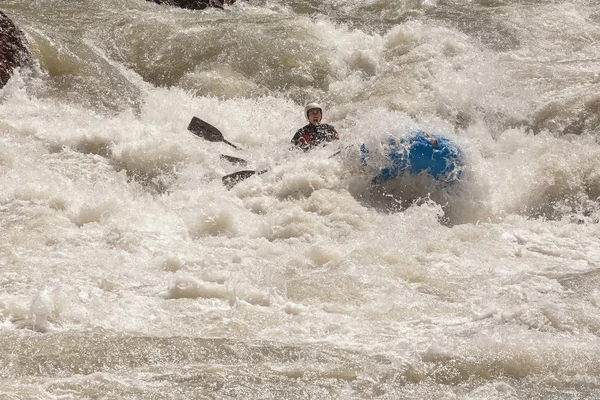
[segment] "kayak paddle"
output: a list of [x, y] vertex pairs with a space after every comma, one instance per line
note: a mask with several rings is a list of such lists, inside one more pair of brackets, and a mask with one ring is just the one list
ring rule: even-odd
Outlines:
[[[197, 136], [209, 141], [214, 142], [223, 142], [227, 144], [236, 149], [240, 149], [238, 147], [226, 140], [221, 132], [217, 128], [206, 122], [194, 116], [190, 122], [187, 129]], [[247, 161], [243, 159], [236, 157], [228, 155], [221, 154], [221, 158], [225, 159], [230, 162], [234, 164], [246, 165]]]
[[226, 140], [221, 132], [217, 128], [202, 120], [194, 116], [191, 120], [188, 126], [188, 130], [189, 130], [196, 135], [205, 139], [212, 142], [223, 142], [227, 144], [236, 149], [240, 149], [230, 142]]
[[227, 187], [228, 191], [232, 188], [238, 183], [254, 175], [259, 175], [268, 171], [266, 170], [255, 171], [253, 170], [243, 170], [224, 176], [222, 179], [223, 184]]
[[247, 161], [243, 159], [229, 155], [221, 154], [220, 157], [228, 161], [233, 164], [247, 165]]
[[[250, 170], [242, 170], [227, 175], [222, 178], [222, 183], [226, 186], [228, 190], [234, 187], [238, 183], [256, 174], [259, 175], [267, 172], [269, 170], [262, 170], [258, 171]], [[344, 150], [352, 147], [352, 145], [344, 147], [340, 150], [330, 155], [328, 158], [331, 158], [340, 154]]]

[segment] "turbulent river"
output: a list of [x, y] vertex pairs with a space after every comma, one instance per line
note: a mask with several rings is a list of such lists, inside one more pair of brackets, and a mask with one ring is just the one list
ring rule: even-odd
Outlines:
[[[0, 399], [596, 399], [600, 396], [600, 4], [595, 0], [252, 0], [217, 9], [190, 11], [139, 0], [2, 0], [0, 7], [26, 34], [34, 63], [16, 73], [0, 93]], [[416, 129], [442, 134], [460, 145], [468, 161], [461, 181], [452, 185], [415, 178], [395, 181], [382, 191], [369, 184], [380, 165], [376, 162], [359, 175], [359, 146]], [[342, 141], [306, 154], [290, 148], [290, 138], [305, 122], [304, 103], [317, 100], [323, 105], [324, 121], [335, 126]], [[193, 115], [213, 125], [240, 149], [199, 138], [186, 129]], [[239, 169], [266, 170], [226, 190], [220, 178]], [[249, 160], [246, 167], [230, 164], [221, 153]]]

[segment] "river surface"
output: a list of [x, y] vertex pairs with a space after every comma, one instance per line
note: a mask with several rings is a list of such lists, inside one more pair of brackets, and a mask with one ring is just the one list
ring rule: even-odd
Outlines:
[[[323, 0], [261, 0], [202, 11], [181, 10], [140, 0], [2, 0], [0, 7], [26, 34], [35, 64], [16, 73], [0, 94], [0, 399], [595, 399], [600, 398], [600, 7], [598, 0]], [[414, 176], [375, 189], [369, 182], [386, 160], [379, 157], [359, 174], [361, 143], [373, 145], [416, 129], [444, 135], [460, 145], [468, 161], [461, 182], [449, 185]], [[342, 141], [306, 154], [290, 148], [290, 138], [305, 122], [302, 105], [315, 99], [323, 105], [324, 121], [336, 126]], [[215, 126], [239, 149], [199, 138], [186, 129], [193, 115]], [[226, 190], [220, 177], [241, 169], [266, 170]], [[231, 165], [221, 154], [248, 159], [248, 166]]]

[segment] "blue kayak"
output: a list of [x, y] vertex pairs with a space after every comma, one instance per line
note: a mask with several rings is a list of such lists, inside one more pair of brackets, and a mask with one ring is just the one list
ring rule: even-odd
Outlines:
[[[407, 174], [428, 174], [436, 180], [444, 182], [452, 182], [461, 180], [465, 163], [463, 153], [457, 144], [450, 139], [437, 135], [428, 134], [422, 131], [416, 131], [411, 136], [400, 139], [390, 138], [384, 146], [385, 150], [385, 157], [388, 163], [374, 179], [374, 183], [384, 183]], [[369, 152], [364, 143], [361, 147], [361, 162], [366, 166], [369, 158]]]

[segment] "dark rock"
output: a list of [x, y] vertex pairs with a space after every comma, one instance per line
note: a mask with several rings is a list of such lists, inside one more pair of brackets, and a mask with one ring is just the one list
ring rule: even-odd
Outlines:
[[0, 88], [6, 84], [10, 78], [14, 69], [26, 65], [31, 59], [26, 39], [23, 33], [12, 21], [7, 15], [0, 11]]
[[195, 10], [201, 10], [210, 7], [220, 8], [222, 9], [225, 4], [229, 5], [233, 4], [237, 0], [146, 0], [148, 1], [152, 1], [156, 3], [161, 4], [169, 5], [183, 8]]

